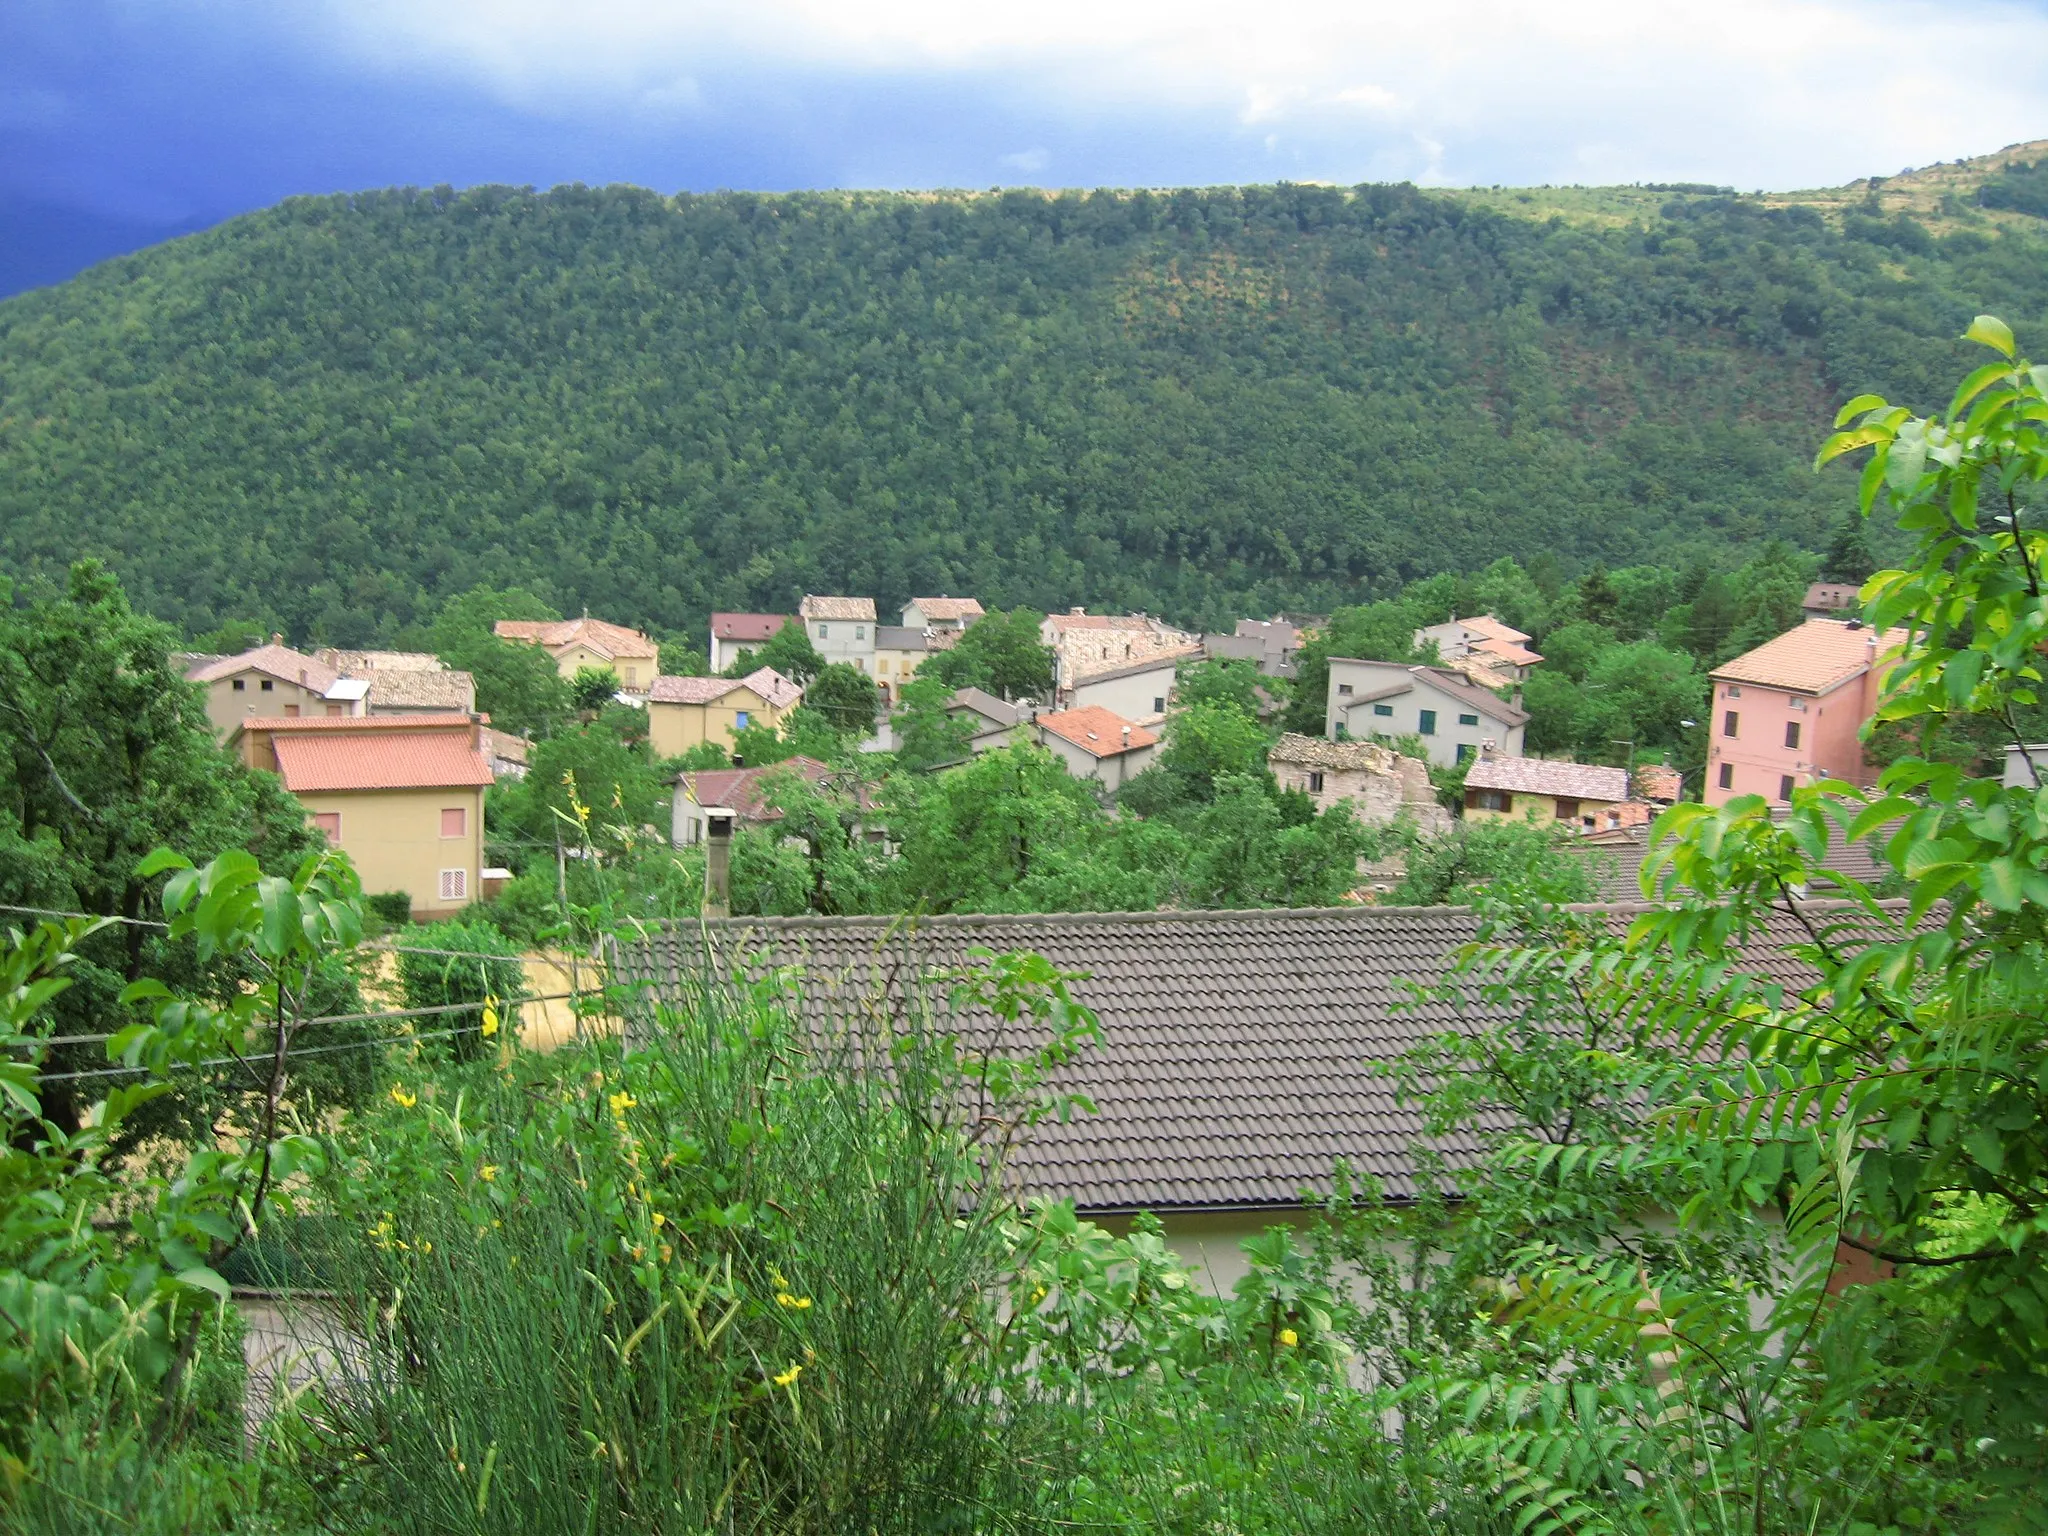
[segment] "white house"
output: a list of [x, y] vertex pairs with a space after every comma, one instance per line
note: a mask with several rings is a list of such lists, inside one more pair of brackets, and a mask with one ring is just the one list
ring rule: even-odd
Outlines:
[[985, 615], [982, 605], [973, 598], [941, 597], [913, 598], [902, 610], [901, 625], [907, 628], [962, 632]]
[[1101, 707], [1144, 725], [1156, 724], [1164, 718], [1176, 681], [1179, 665], [1203, 659], [1205, 654], [1199, 645], [1160, 653], [1124, 666], [1082, 674], [1074, 680], [1062, 701], [1071, 708]]
[[1038, 715], [1033, 723], [1039, 742], [1061, 757], [1074, 777], [1093, 778], [1107, 790], [1117, 790], [1152, 763], [1160, 739], [1155, 733], [1099, 706]]
[[1330, 661], [1325, 733], [1334, 739], [1415, 736], [1421, 738], [1431, 763], [1449, 768], [1476, 756], [1482, 747], [1491, 744], [1501, 756], [1521, 757], [1528, 712], [1446, 668], [1332, 657]]
[[863, 597], [805, 595], [798, 610], [812, 644], [826, 663], [847, 663], [873, 677], [877, 634], [876, 611], [872, 598]]

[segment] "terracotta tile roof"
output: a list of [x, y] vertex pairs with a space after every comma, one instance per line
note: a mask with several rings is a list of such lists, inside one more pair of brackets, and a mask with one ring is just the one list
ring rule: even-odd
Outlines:
[[820, 783], [833, 772], [827, 764], [802, 755], [769, 765], [728, 769], [686, 771], [676, 780], [695, 804], [732, 809], [745, 821], [762, 822], [780, 819], [784, 812], [763, 803], [763, 781], [772, 773], [793, 772], [812, 784]]
[[324, 647], [314, 652], [315, 658], [345, 676], [366, 676], [374, 672], [435, 672], [447, 670], [446, 665], [439, 657], [430, 653], [418, 653], [381, 650], [348, 650]]
[[962, 709], [970, 711], [987, 722], [993, 728], [999, 730], [1010, 728], [1030, 718], [1030, 706], [1006, 701], [979, 688], [970, 686], [957, 690], [949, 699], [949, 709]]
[[910, 600], [928, 620], [940, 621], [985, 617], [983, 607], [977, 600], [970, 598], [930, 597], [918, 597]]
[[1751, 684], [1816, 695], [1826, 692], [1863, 674], [1873, 659], [1882, 659], [1905, 643], [1907, 632], [1897, 628], [1882, 635], [1854, 620], [1808, 619], [1800, 626], [1716, 668], [1710, 675], [1717, 681]]
[[[1418, 1192], [1417, 1148], [1429, 1147], [1455, 1165], [1471, 1165], [1498, 1119], [1439, 1138], [1377, 1066], [1439, 1033], [1506, 1022], [1512, 1010], [1485, 1000], [1410, 1002], [1409, 984], [1435, 982], [1453, 950], [1477, 937], [1478, 919], [1466, 909], [1347, 909], [900, 918], [740, 918], [664, 926], [619, 952], [618, 973], [629, 988], [629, 1028], [644, 1039], [660, 1000], [685, 1017], [703, 976], [794, 974], [793, 1007], [826, 1061], [842, 1048], [848, 1019], [913, 1017], [918, 982], [972, 964], [971, 950], [1033, 951], [1080, 977], [1072, 995], [1098, 1014], [1102, 1039], [1051, 1072], [1053, 1089], [1087, 1093], [1099, 1112], [1047, 1120], [1025, 1133], [1009, 1167], [1019, 1192], [1072, 1200], [1084, 1210], [1297, 1208], [1303, 1191], [1327, 1191], [1338, 1160], [1375, 1177], [1398, 1199]], [[1805, 985], [1812, 976], [1788, 951], [1807, 939], [1792, 917], [1773, 917], [1750, 952], [1754, 970], [1780, 982]], [[992, 1043], [993, 1020], [978, 1008], [943, 1022], [972, 1050]], [[1016, 1055], [1038, 1043], [1011, 1028], [1000, 1049]], [[947, 990], [941, 982], [925, 986], [928, 1005], [945, 1013]], [[1643, 906], [1608, 908], [1617, 931]]]
[[877, 618], [873, 598], [806, 594], [801, 601], [798, 612], [805, 620], [845, 620], [873, 622]]
[[1518, 666], [1535, 665], [1543, 660], [1542, 655], [1517, 642], [1495, 637], [1486, 637], [1473, 644], [1472, 650], [1477, 653], [1498, 658]]
[[1049, 615], [1045, 622], [1057, 633], [1069, 630], [1128, 630], [1180, 636], [1188, 641], [1195, 638], [1149, 615], [1096, 615], [1071, 613]]
[[1514, 644], [1528, 641], [1532, 637], [1488, 614], [1454, 620], [1457, 624], [1489, 639]]
[[663, 676], [656, 680], [649, 693], [649, 703], [700, 705], [709, 704], [740, 688], [748, 688], [769, 707], [787, 708], [801, 701], [802, 689], [773, 668], [761, 667], [740, 678]]
[[1626, 769], [1531, 758], [1483, 757], [1468, 768], [1464, 782], [1468, 788], [1484, 788], [1574, 798], [1617, 802], [1629, 799], [1629, 776]]
[[475, 721], [466, 713], [448, 712], [403, 716], [329, 717], [323, 716], [291, 717], [251, 717], [236, 723], [236, 730], [245, 733], [270, 732], [281, 736], [288, 733], [417, 732], [439, 728], [474, 727]]
[[792, 620], [790, 615], [743, 613], [712, 613], [711, 618], [712, 633], [716, 638], [744, 642], [766, 641]]
[[200, 664], [186, 674], [188, 680], [204, 684], [232, 677], [251, 670], [323, 693], [339, 679], [340, 673], [314, 658], [279, 644], [266, 644], [241, 653]]
[[641, 631], [583, 616], [572, 620], [546, 621], [520, 621], [502, 620], [494, 624], [494, 633], [507, 640], [537, 643], [550, 650], [558, 650], [579, 642], [607, 657], [651, 658], [658, 655], [658, 646]]
[[523, 736], [487, 727], [483, 733], [485, 745], [491, 756], [503, 761], [523, 765], [528, 761], [529, 743]]
[[1039, 715], [1034, 723], [1098, 758], [1120, 755], [1124, 752], [1154, 745], [1160, 738], [1154, 733], [1101, 706], [1088, 706], [1057, 713]]
[[475, 695], [474, 679], [469, 672], [454, 670], [431, 671], [397, 669], [375, 671], [369, 679], [368, 706], [373, 711], [392, 708], [467, 711], [474, 709]]
[[[492, 768], [476, 744], [474, 728], [463, 718], [462, 729], [417, 729], [418, 718], [403, 723], [415, 726], [413, 730], [275, 732], [274, 746], [284, 786], [295, 793], [488, 786], [494, 779]], [[345, 722], [360, 726], [366, 721]]]
[[1177, 669], [1182, 662], [1205, 659], [1204, 647], [1198, 643], [1159, 651], [1137, 661], [1115, 665], [1101, 670], [1076, 674], [1068, 687], [1078, 687], [1140, 675], [1154, 671]]

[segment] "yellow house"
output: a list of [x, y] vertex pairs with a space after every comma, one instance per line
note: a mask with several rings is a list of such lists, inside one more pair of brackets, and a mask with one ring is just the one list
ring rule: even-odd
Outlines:
[[736, 731], [751, 726], [778, 726], [803, 699], [802, 689], [774, 669], [762, 667], [740, 679], [709, 677], [661, 677], [655, 683], [648, 699], [649, 737], [655, 754], [661, 757], [675, 757], [707, 741], [728, 751]]
[[448, 916], [481, 897], [484, 790], [493, 782], [492, 768], [481, 745], [482, 723], [471, 716], [441, 715], [248, 719], [237, 728], [232, 744], [249, 766], [277, 773], [333, 844], [349, 853], [367, 893], [402, 891], [409, 895], [415, 921]]
[[557, 621], [497, 621], [493, 632], [505, 640], [541, 645], [555, 659], [561, 677], [570, 678], [584, 668], [610, 669], [617, 674], [623, 693], [647, 694], [658, 676], [658, 645], [641, 631], [586, 617]]
[[1484, 754], [1469, 767], [1465, 779], [1464, 818], [1469, 821], [1532, 820], [1539, 824], [1564, 823], [1582, 832], [1607, 829], [1647, 818], [1647, 808], [1631, 804], [1628, 772], [1620, 768]]
[[273, 636], [269, 643], [233, 656], [213, 656], [196, 659], [186, 672], [186, 679], [206, 688], [208, 718], [223, 738], [244, 722], [252, 719], [348, 716], [366, 713], [366, 686], [344, 678], [335, 667], [284, 646], [280, 636]]

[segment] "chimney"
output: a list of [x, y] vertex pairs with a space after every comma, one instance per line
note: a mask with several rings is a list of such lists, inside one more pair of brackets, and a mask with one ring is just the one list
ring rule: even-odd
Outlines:
[[724, 918], [730, 916], [730, 853], [734, 816], [729, 810], [715, 810], [707, 813], [707, 838], [706, 885], [703, 913], [706, 918]]
[[1121, 745], [1124, 750], [1128, 751], [1130, 747], [1130, 743], [1132, 727], [1128, 724], [1122, 727], [1122, 738]]
[[273, 632], [269, 638], [269, 644], [276, 646], [283, 646], [284, 638], [281, 632]]
[[1069, 615], [1077, 617], [1081, 616], [1085, 616], [1086, 612], [1085, 608], [1080, 606], [1074, 606], [1069, 608]]

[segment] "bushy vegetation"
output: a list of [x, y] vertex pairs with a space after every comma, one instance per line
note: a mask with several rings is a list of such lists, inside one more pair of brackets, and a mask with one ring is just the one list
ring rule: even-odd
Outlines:
[[713, 608], [788, 612], [803, 591], [870, 592], [887, 607], [922, 592], [972, 592], [994, 607], [1145, 609], [1196, 627], [1285, 608], [1324, 612], [1508, 554], [1578, 573], [1596, 561], [1710, 560], [1776, 535], [1817, 553], [1834, 524], [1834, 493], [1804, 473], [1807, 423], [1866, 385], [1930, 409], [1962, 358], [1952, 338], [1978, 309], [2048, 319], [2048, 262], [2032, 234], [1993, 226], [1936, 236], [1914, 221], [1710, 196], [1635, 197], [1623, 221], [1542, 220], [1411, 187], [1277, 187], [1151, 192], [663, 197], [627, 188], [412, 190], [298, 199], [0, 304], [0, 559], [54, 575], [80, 554], [103, 554], [144, 608], [192, 633], [253, 616], [301, 643], [358, 644], [417, 636], [449, 597], [480, 585], [531, 588], [550, 605], [694, 637]]

